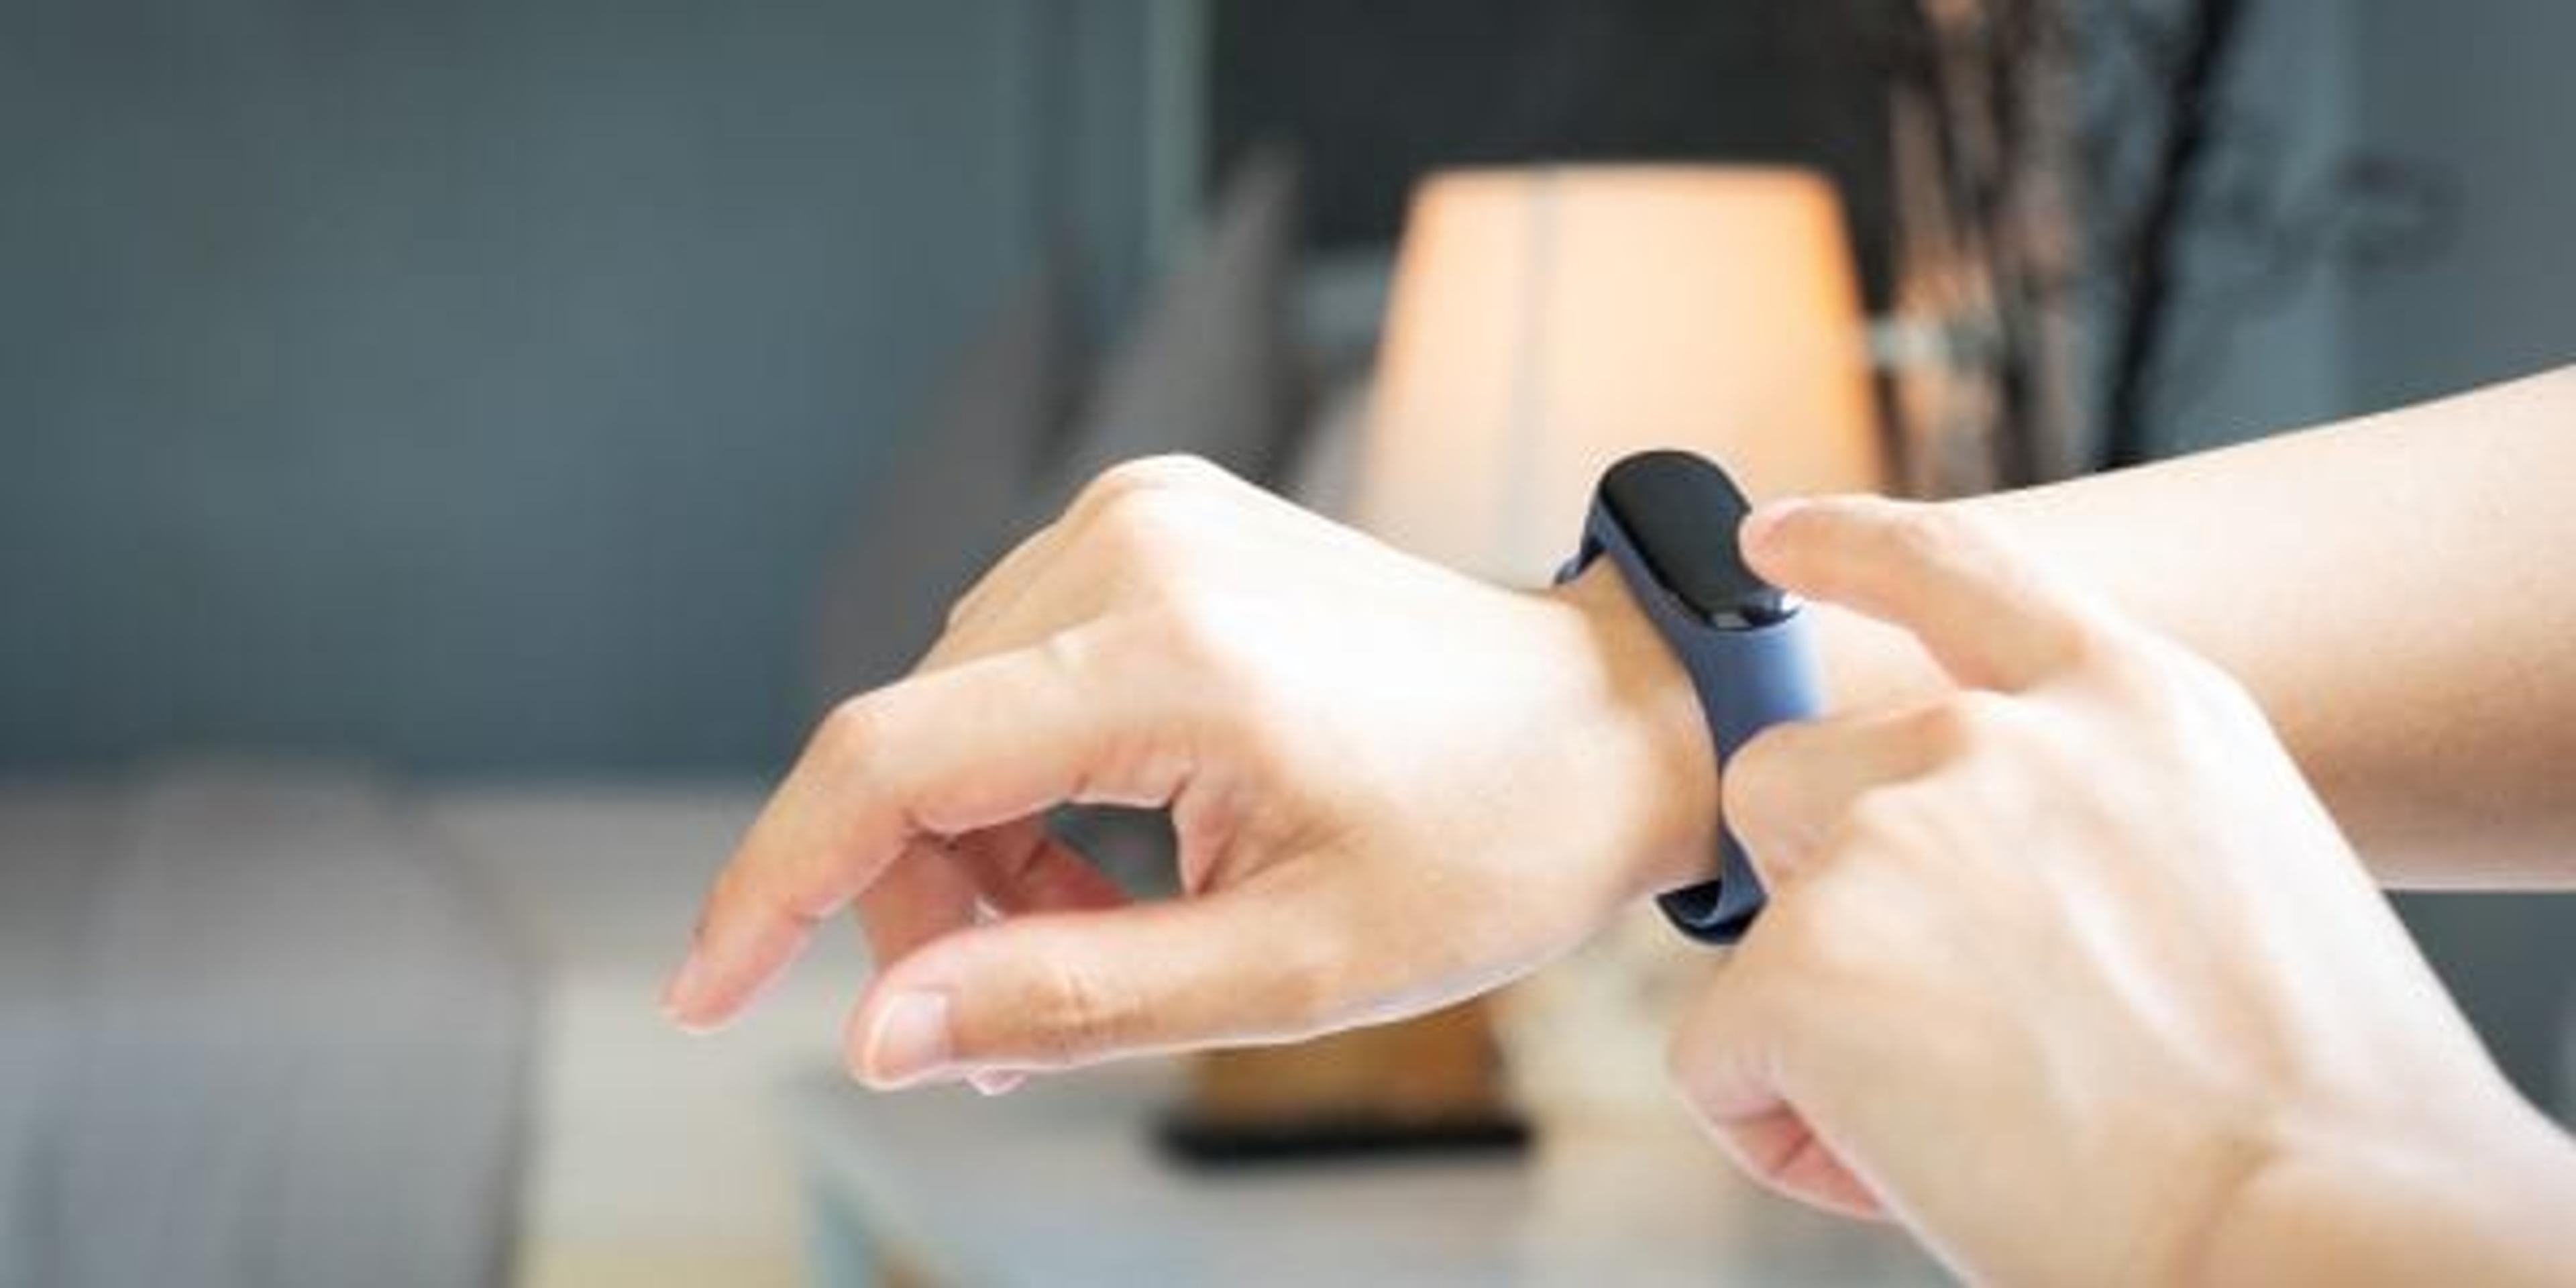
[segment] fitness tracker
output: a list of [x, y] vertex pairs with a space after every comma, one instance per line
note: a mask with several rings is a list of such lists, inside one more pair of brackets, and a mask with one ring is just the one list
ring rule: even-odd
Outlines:
[[[1604, 474], [1585, 526], [1580, 551], [1559, 573], [1559, 582], [1571, 579], [1600, 557], [1616, 565], [1631, 594], [1688, 673], [1702, 707], [1719, 765], [1762, 728], [1783, 720], [1806, 718], [1822, 709], [1814, 661], [1796, 599], [1763, 581], [1744, 564], [1735, 534], [1751, 505], [1718, 466], [1689, 452], [1654, 451], [1627, 457]], [[1661, 894], [1657, 904], [1681, 932], [1707, 944], [1732, 944], [1744, 934], [1764, 905], [1764, 891], [1739, 842], [1721, 826], [1716, 879]]]

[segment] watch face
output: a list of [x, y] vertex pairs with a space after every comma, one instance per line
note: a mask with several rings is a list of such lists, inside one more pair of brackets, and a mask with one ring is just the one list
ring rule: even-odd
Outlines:
[[1697, 455], [1678, 451], [1653, 451], [1628, 457], [1612, 467], [1601, 483], [1601, 500], [1659, 583], [1695, 616], [1715, 626], [1738, 628], [1771, 624], [1793, 613], [1795, 605], [1783, 592], [1763, 581], [1745, 565], [1737, 540], [1737, 529], [1752, 507], [1721, 468]]

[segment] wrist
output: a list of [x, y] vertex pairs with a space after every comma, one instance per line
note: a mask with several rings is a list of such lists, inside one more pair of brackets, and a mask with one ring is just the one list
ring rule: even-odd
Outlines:
[[1597, 680], [1591, 696], [1603, 725], [1629, 754], [1612, 758], [1630, 780], [1617, 788], [1619, 798], [1635, 802], [1636, 821], [1623, 844], [1621, 880], [1626, 897], [1640, 898], [1706, 879], [1713, 873], [1719, 825], [1719, 773], [1701, 705], [1689, 676], [1635, 600], [1617, 568], [1605, 560], [1545, 594], [1578, 622]]
[[2286, 1133], [2266, 1166], [2250, 1172], [2200, 1244], [2193, 1278], [2217, 1283], [2332, 1282], [2360, 1284], [2425, 1282], [2562, 1283], [2576, 1270], [2576, 1250], [2564, 1241], [2563, 1220], [2576, 1202], [2576, 1145], [2542, 1115], [2508, 1094], [2499, 1113], [2452, 1113], [2433, 1123], [2351, 1123]]

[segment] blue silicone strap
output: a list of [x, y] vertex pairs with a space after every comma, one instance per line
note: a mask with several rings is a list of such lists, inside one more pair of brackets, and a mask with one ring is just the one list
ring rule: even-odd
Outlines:
[[[1581, 551], [1558, 578], [1567, 580], [1605, 554], [1619, 570], [1632, 595], [1688, 673], [1705, 715], [1717, 763], [1722, 766], [1744, 742], [1772, 723], [1811, 717], [1821, 710], [1821, 689], [1803, 616], [1795, 611], [1769, 624], [1727, 628], [1700, 620], [1663, 587], [1607, 506], [1595, 505], [1587, 522]], [[1721, 945], [1734, 943], [1746, 932], [1766, 901], [1762, 885], [1738, 840], [1721, 826], [1717, 879], [1663, 893], [1657, 904], [1680, 931], [1699, 941]]]

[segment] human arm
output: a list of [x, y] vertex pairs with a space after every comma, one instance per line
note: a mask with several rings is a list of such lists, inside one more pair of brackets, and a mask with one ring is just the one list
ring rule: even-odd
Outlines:
[[[818, 921], [854, 904], [881, 964], [848, 1035], [852, 1068], [885, 1085], [933, 1075], [878, 1060], [895, 1032], [935, 1032], [950, 1044], [934, 1075], [1083, 1063], [1141, 1049], [1282, 1038], [1420, 1009], [1511, 977], [1579, 940], [1623, 902], [1705, 876], [1717, 823], [1718, 775], [1688, 683], [1607, 565], [1549, 596], [1508, 593], [1406, 557], [1201, 466], [1161, 460], [1114, 471], [968, 593], [919, 675], [846, 703], [824, 725], [719, 879], [667, 1008], [689, 1027], [719, 1025], [780, 973]], [[2555, 481], [2565, 477], [2576, 378], [2563, 376], [2362, 425], [1973, 504], [2023, 547], [2046, 550], [2150, 623], [2208, 652], [2249, 684], [2384, 877], [2538, 876], [2576, 828], [2559, 781], [2576, 757], [2576, 678], [2559, 640], [2576, 636], [2576, 575], [2538, 565], [2576, 558]], [[1180, 826], [1186, 901], [1134, 910], [1035, 820], [1065, 798], [1170, 805]], [[1944, 687], [1910, 642], [1821, 605], [1830, 674], [1845, 705]], [[893, 1024], [895, 999], [928, 991], [950, 1009], [943, 1024]], [[2341, 495], [2407, 500], [2402, 530]], [[2452, 844], [2484, 867], [2441, 866]]]
[[[2220, 665], [2254, 694], [2313, 784], [2384, 884], [2423, 887], [2576, 886], [2576, 565], [2576, 367], [2449, 400], [2068, 483], [1958, 503], [2136, 617]], [[1900, 633], [1827, 609], [1828, 671], [1847, 703], [1937, 687], [1938, 677]]]

